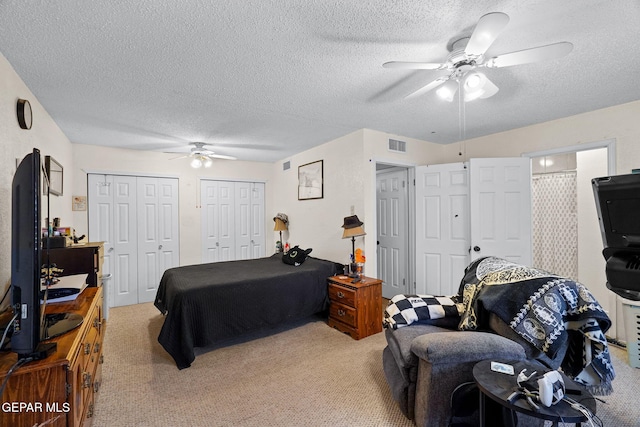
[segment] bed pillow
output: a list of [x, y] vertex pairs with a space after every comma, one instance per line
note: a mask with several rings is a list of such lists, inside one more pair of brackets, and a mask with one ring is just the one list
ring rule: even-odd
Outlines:
[[285, 254], [283, 256], [283, 262], [290, 265], [298, 266], [302, 264], [306, 259], [308, 255], [312, 250], [311, 248], [304, 250], [300, 248], [297, 245], [292, 248]]

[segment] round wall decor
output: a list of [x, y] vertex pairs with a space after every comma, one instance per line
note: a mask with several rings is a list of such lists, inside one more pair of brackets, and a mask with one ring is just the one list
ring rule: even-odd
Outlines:
[[20, 128], [25, 129], [30, 129], [32, 125], [32, 112], [30, 104], [28, 100], [22, 99], [18, 99], [17, 104], [17, 118]]

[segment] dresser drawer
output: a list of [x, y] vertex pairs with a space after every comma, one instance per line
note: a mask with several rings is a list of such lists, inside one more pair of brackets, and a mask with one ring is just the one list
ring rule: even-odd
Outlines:
[[335, 320], [339, 321], [353, 327], [357, 327], [357, 313], [356, 309], [339, 303], [331, 303], [330, 308], [330, 317]]
[[337, 302], [354, 307], [356, 306], [356, 290], [348, 289], [330, 282], [328, 290], [329, 297], [332, 302]]

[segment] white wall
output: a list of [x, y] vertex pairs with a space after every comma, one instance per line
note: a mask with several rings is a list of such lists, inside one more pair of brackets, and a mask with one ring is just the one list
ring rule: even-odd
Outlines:
[[[95, 173], [166, 176], [179, 178], [180, 265], [201, 263], [201, 233], [200, 178], [212, 179], [265, 182], [265, 211], [270, 213], [273, 188], [271, 184], [273, 165], [269, 163], [222, 160], [214, 160], [211, 168], [192, 169], [189, 165], [189, 159], [175, 159], [176, 154], [143, 151], [78, 144], [73, 144], [73, 167], [71, 171], [74, 177], [73, 195], [87, 195], [87, 172]], [[87, 211], [77, 212], [73, 213], [73, 224], [78, 235], [88, 234], [88, 226]], [[265, 218], [266, 230], [273, 229], [273, 220]], [[269, 253], [269, 241], [267, 237], [267, 253]]]
[[[71, 200], [70, 195], [73, 184], [73, 178], [69, 171], [72, 161], [72, 147], [69, 141], [5, 58], [0, 53], [0, 149], [1, 153], [0, 158], [0, 229], [5, 231], [4, 238], [0, 240], [0, 299], [10, 283], [11, 263], [11, 186], [16, 167], [16, 159], [21, 159], [35, 148], [40, 149], [43, 161], [45, 155], [51, 155], [64, 167], [63, 196], [52, 196], [50, 204], [52, 218], [59, 217], [64, 221], [71, 218]], [[16, 102], [20, 98], [29, 100], [33, 113], [33, 124], [31, 130], [24, 130], [19, 127], [16, 116]], [[42, 221], [46, 219], [46, 206], [42, 213]], [[1, 306], [6, 306], [9, 302], [9, 296]]]
[[[523, 153], [534, 152], [612, 139], [616, 139], [616, 158], [617, 170], [626, 173], [640, 164], [640, 119], [640, 101], [628, 103], [578, 115], [469, 140], [463, 143], [466, 156], [464, 160], [475, 157], [500, 157], [519, 156]], [[459, 144], [447, 145], [445, 157], [447, 162], [460, 161], [458, 154]]]
[[[602, 255], [603, 243], [600, 231], [595, 200], [591, 182], [591, 178], [608, 176], [607, 155], [605, 148], [576, 152], [577, 169], [577, 198], [578, 220], [578, 280], [590, 290], [598, 301], [610, 315], [615, 311], [615, 294], [606, 289], [605, 260]], [[616, 336], [616, 334], [609, 331], [609, 335]]]

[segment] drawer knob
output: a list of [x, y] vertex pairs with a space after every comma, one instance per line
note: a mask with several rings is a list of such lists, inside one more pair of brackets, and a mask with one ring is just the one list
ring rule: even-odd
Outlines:
[[86, 355], [90, 354], [91, 346], [91, 344], [86, 342], [84, 351], [85, 355]]
[[92, 376], [90, 373], [86, 372], [84, 372], [83, 375], [83, 388], [88, 388], [91, 386]]
[[338, 313], [338, 316], [342, 317], [346, 315], [346, 312], [344, 310], [340, 309], [339, 309], [337, 313]]
[[344, 298], [345, 296], [345, 294], [343, 292], [339, 291], [338, 290], [337, 295], [340, 298]]

